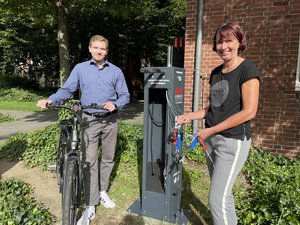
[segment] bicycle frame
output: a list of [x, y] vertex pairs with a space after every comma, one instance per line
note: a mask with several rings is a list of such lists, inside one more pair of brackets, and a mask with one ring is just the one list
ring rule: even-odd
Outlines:
[[[78, 170], [79, 168], [78, 175], [79, 179], [78, 180], [78, 186], [79, 190], [77, 190], [79, 194], [82, 190], [82, 183], [83, 185], [82, 178], [82, 165], [81, 158], [82, 160], [82, 155], [78, 148], [80, 142], [79, 135], [79, 121], [78, 116], [79, 116], [77, 111], [75, 112], [74, 110], [73, 115], [72, 124], [71, 137], [70, 142], [71, 140], [70, 146], [70, 150], [67, 154], [65, 162], [65, 165], [67, 165], [67, 163], [74, 160], [78, 165]], [[78, 194], [77, 202], [76, 205], [78, 209], [80, 205], [80, 200], [81, 196]]]

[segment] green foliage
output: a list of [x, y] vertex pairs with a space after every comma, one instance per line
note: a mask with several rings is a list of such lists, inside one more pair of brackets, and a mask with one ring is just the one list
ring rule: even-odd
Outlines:
[[15, 76], [6, 76], [2, 75], [1, 77], [0, 75], [0, 101], [26, 102], [35, 102], [40, 99], [45, 97], [48, 96], [49, 92], [48, 90], [41, 90], [37, 91], [38, 87], [37, 83], [27, 78], [22, 77], [14, 75]]
[[[203, 164], [207, 163], [206, 162], [206, 159], [205, 152], [200, 144], [198, 143], [194, 149], [194, 150], [189, 149], [188, 152], [186, 159]], [[184, 137], [182, 151], [186, 151], [186, 147], [187, 149], [190, 145], [193, 138], [193, 137], [190, 136], [193, 134], [191, 126], [186, 126], [184, 129]]]
[[56, 158], [56, 150], [58, 139], [59, 127], [56, 123], [55, 125], [51, 125], [46, 128], [39, 131], [36, 131], [25, 134], [21, 134], [14, 136], [10, 137], [5, 143], [0, 150], [0, 158], [6, 158], [12, 160], [21, 159], [19, 160], [24, 160], [25, 164], [31, 167], [35, 167], [38, 166], [45, 169], [48, 163], [52, 163]]
[[116, 150], [116, 161], [127, 163], [128, 163], [129, 161], [132, 166], [136, 166], [136, 162], [141, 158], [143, 146], [143, 127], [140, 125], [124, 123], [125, 122], [121, 122], [117, 125], [119, 126], [118, 135], [118, 140]]
[[5, 101], [24, 102], [35, 102], [40, 99], [44, 97], [43, 96], [35, 94], [30, 91], [22, 89], [14, 88], [7, 89], [3, 88], [0, 88], [0, 101]]
[[36, 82], [25, 77], [21, 77], [16, 75], [7, 76], [9, 75], [1, 75], [0, 78], [0, 88], [6, 88], [4, 89], [15, 88], [26, 89], [33, 90], [38, 88], [38, 86]]
[[[71, 119], [72, 117], [73, 116], [71, 111], [66, 109], [63, 109], [59, 110], [59, 119], [60, 121], [63, 120]], [[72, 99], [70, 99], [64, 103], [67, 106], [71, 106]]]
[[28, 134], [22, 133], [17, 135], [16, 135], [9, 138], [9, 139], [5, 141], [4, 145], [1, 146], [0, 151], [0, 158], [4, 158], [8, 159], [13, 160], [21, 158], [23, 154], [26, 150], [27, 146], [27, 138]]
[[0, 123], [3, 122], [11, 121], [15, 121], [16, 119], [17, 118], [7, 115], [3, 115], [5, 114], [0, 113]]
[[2, 72], [8, 73], [12, 73], [16, 72], [16, 69], [20, 69], [24, 66], [28, 66], [29, 71], [25, 74], [32, 78], [36, 78], [46, 71], [52, 71], [54, 67], [52, 62], [55, 62], [55, 55], [57, 51], [55, 15], [54, 7], [53, 7], [45, 1], [36, 1], [33, 5], [31, 1], [24, 1], [8, 0], [6, 1], [0, 1], [0, 9], [1, 17], [0, 24], [1, 28], [0, 33], [1, 38], [0, 41], [1, 54], [0, 59], [0, 68]]
[[[66, 9], [67, 13], [66, 23], [60, 24], [60, 28], [65, 27], [65, 31], [58, 36], [69, 37], [69, 42], [64, 45], [72, 60], [68, 63], [72, 66], [80, 61], [87, 59], [90, 55], [87, 48], [89, 39], [92, 35], [100, 33], [109, 39], [110, 43], [109, 59], [118, 64], [118, 56], [122, 54], [128, 55], [130, 59], [134, 58], [138, 62], [145, 58], [146, 63], [157, 66], [165, 65], [168, 45], [173, 43], [175, 36], [184, 36], [186, 0], [168, 0], [162, 1], [152, 0], [134, 1], [112, 0], [86, 0], [82, 1], [74, 0], [64, 0], [61, 7]], [[58, 30], [58, 23], [64, 21], [60, 16], [57, 2], [48, 0], [44, 1], [31, 1], [7, 0], [0, 2], [0, 11], [1, 15], [0, 24], [1, 28], [0, 33], [0, 46], [1, 50], [0, 59], [0, 70], [6, 73], [12, 73], [17, 72], [36, 80], [45, 74], [46, 80], [58, 79], [59, 73], [59, 45], [57, 36], [63, 30]]]
[[49, 126], [41, 131], [37, 131], [29, 133], [27, 139], [27, 146], [26, 150], [22, 156], [22, 158], [26, 164], [32, 167], [34, 167], [38, 166], [44, 169], [46, 168], [47, 164], [52, 163], [57, 160], [56, 159], [56, 152], [58, 140], [59, 131], [59, 127], [58, 124], [54, 124]]
[[34, 201], [32, 197], [32, 191], [30, 187], [22, 181], [14, 180], [2, 180], [1, 178], [0, 183], [0, 225], [21, 225], [25, 224], [36, 225], [48, 225], [52, 224], [54, 218], [51, 214]]
[[[286, 224], [293, 225], [299, 224], [300, 206], [300, 158], [290, 159], [279, 156], [275, 156], [269, 153], [256, 148], [253, 148], [243, 170], [250, 183], [247, 187], [240, 187], [234, 190], [236, 198], [236, 206], [240, 224], [251, 225], [258, 224]], [[25, 134], [21, 134], [10, 138], [0, 150], [0, 158], [23, 159], [28, 166], [38, 166], [45, 168], [47, 164], [55, 161], [59, 129], [58, 124], [47, 127], [43, 130]], [[121, 164], [127, 168], [130, 173], [136, 169], [141, 170], [142, 166], [142, 158], [143, 126], [119, 122], [119, 128], [115, 162], [117, 166]], [[205, 160], [205, 155], [199, 146], [197, 149], [189, 153], [189, 162], [196, 161], [192, 164], [203, 163]], [[189, 183], [199, 181], [202, 175], [195, 171], [191, 171], [187, 170], [188, 177], [182, 178]], [[127, 175], [126, 171], [114, 170], [113, 172], [114, 178]], [[188, 127], [185, 131], [187, 135], [191, 133]], [[186, 188], [191, 188], [189, 184]]]
[[277, 155], [273, 155], [257, 148], [253, 148], [249, 156], [249, 158], [244, 168], [245, 173], [250, 182], [251, 186], [249, 189], [243, 191], [243, 193], [237, 193], [238, 198], [237, 203], [238, 214], [241, 224], [253, 225], [262, 224], [285, 224], [294, 225], [299, 224], [300, 220], [300, 163], [299, 158], [290, 159]]
[[[69, 9], [70, 33], [70, 44], [71, 54], [76, 58], [82, 58], [83, 54], [88, 56], [88, 49], [84, 47], [87, 46], [91, 34], [97, 34], [101, 29], [101, 34], [108, 38], [110, 46], [109, 60], [124, 52], [121, 52], [124, 47], [129, 50], [127, 54], [131, 57], [143, 58], [149, 60], [152, 65], [165, 65], [168, 44], [173, 44], [173, 40], [175, 36], [184, 36], [184, 31], [185, 5], [187, 1], [181, 0], [171, 0], [161, 1], [153, 0], [133, 1], [113, 0], [102, 2], [97, 1], [97, 4], [93, 0], [89, 1], [77, 1], [73, 2], [65, 1], [65, 5]], [[110, 21], [109, 23], [98, 23], [99, 20]], [[91, 26], [86, 26], [88, 22]], [[86, 18], [84, 21], [80, 18]], [[77, 16], [79, 13], [81, 17]]]

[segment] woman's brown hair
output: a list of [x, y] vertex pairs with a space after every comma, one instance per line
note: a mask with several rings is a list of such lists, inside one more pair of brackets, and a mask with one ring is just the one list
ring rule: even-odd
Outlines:
[[216, 44], [217, 40], [216, 39], [218, 34], [220, 35], [221, 39], [227, 39], [231, 37], [232, 35], [237, 38], [237, 39], [240, 44], [239, 48], [238, 49], [238, 53], [244, 52], [247, 47], [247, 44], [246, 35], [242, 28], [241, 28], [239, 24], [231, 22], [229, 22], [224, 24], [223, 24], [216, 30], [213, 41], [213, 51], [216, 51]]

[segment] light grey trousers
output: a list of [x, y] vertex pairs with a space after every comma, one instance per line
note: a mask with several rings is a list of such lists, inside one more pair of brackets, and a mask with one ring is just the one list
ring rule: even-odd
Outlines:
[[207, 157], [207, 163], [209, 171], [211, 183], [209, 197], [209, 203], [214, 225], [237, 225], [237, 220], [233, 195], [232, 192], [232, 188], [237, 177], [247, 159], [251, 143], [251, 139], [247, 140], [246, 137], [243, 141], [231, 138], [228, 138], [221, 135], [214, 135], [206, 139], [205, 143], [208, 148], [207, 152], [211, 158]]
[[[104, 118], [97, 118], [84, 114], [82, 116], [83, 123], [82, 124], [82, 128], [83, 140], [82, 144], [83, 154], [83, 172], [85, 201], [86, 205], [92, 206], [98, 204], [100, 198], [99, 191], [104, 191], [108, 190], [109, 180], [114, 164], [115, 148], [116, 148], [118, 127], [117, 122], [118, 115], [119, 114], [115, 113], [111, 115]], [[102, 149], [102, 154], [100, 166], [100, 185], [99, 182], [98, 155], [99, 140], [101, 137]]]

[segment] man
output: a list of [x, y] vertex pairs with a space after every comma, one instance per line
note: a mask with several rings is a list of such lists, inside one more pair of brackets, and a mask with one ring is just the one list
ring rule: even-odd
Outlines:
[[[81, 105], [86, 106], [95, 103], [98, 105], [104, 105], [104, 110], [92, 109], [84, 109], [82, 117], [84, 122], [82, 125], [83, 141], [83, 157], [84, 169], [83, 167], [85, 194], [85, 201], [87, 206], [77, 225], [88, 225], [91, 220], [95, 218], [95, 205], [99, 204], [99, 200], [106, 208], [111, 208], [115, 207], [115, 203], [109, 197], [106, 192], [108, 188], [109, 180], [114, 164], [114, 158], [117, 139], [117, 125], [118, 111], [127, 104], [129, 103], [129, 92], [121, 69], [106, 60], [109, 44], [107, 39], [99, 35], [95, 35], [90, 39], [89, 46], [89, 52], [91, 53], [92, 59], [88, 61], [80, 63], [75, 66], [65, 84], [56, 93], [51, 95], [48, 99], [42, 99], [37, 102], [37, 107], [46, 108], [48, 104], [54, 104], [70, 98], [78, 88], [81, 92]], [[100, 136], [102, 144], [102, 155], [100, 167], [100, 188], [98, 180], [98, 145]]]

